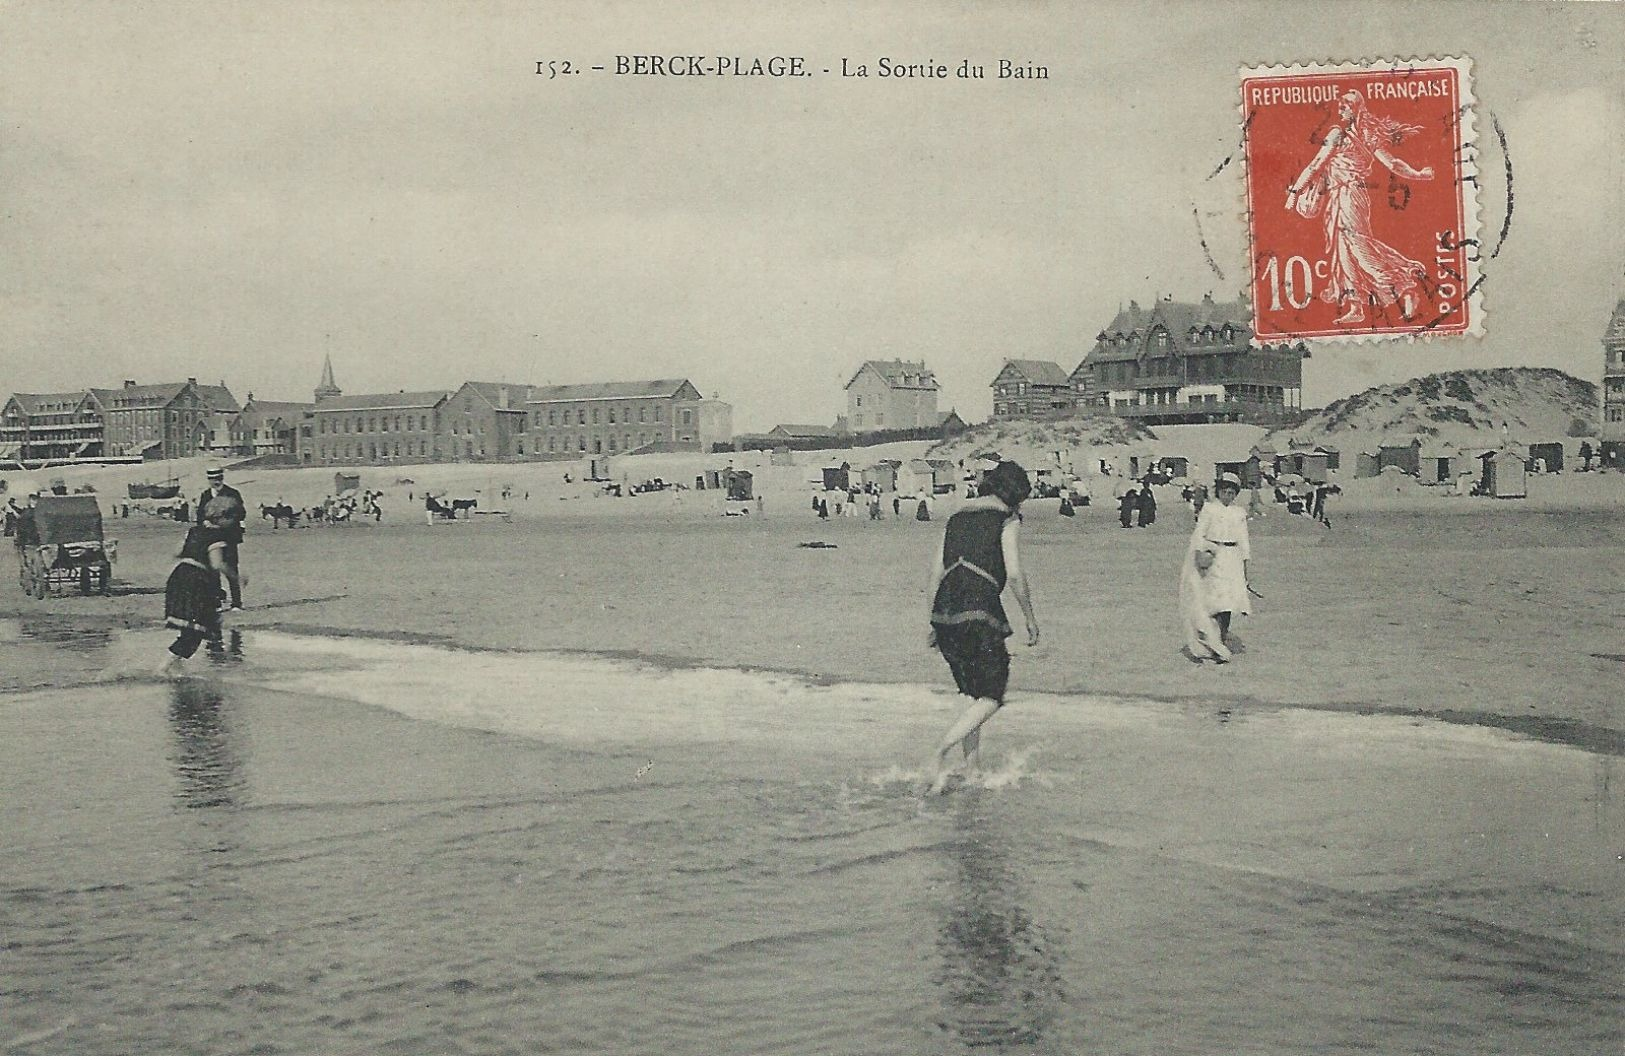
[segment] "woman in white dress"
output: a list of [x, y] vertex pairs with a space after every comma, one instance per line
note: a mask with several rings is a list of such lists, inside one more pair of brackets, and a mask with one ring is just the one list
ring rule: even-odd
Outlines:
[[1180, 605], [1188, 646], [1199, 661], [1211, 656], [1221, 662], [1229, 661], [1231, 653], [1225, 643], [1234, 614], [1250, 614], [1248, 575], [1250, 552], [1246, 509], [1237, 503], [1241, 487], [1238, 477], [1225, 473], [1216, 484], [1215, 500], [1202, 506], [1186, 552], [1180, 579]]

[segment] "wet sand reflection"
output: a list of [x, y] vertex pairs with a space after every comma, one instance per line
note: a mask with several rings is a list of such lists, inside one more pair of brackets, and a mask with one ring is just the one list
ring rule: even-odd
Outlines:
[[170, 691], [169, 718], [173, 746], [169, 758], [177, 779], [176, 800], [185, 809], [237, 808], [239, 794], [244, 784], [244, 762], [234, 739], [223, 691], [217, 683], [201, 679], [188, 678], [177, 681]]
[[953, 895], [938, 940], [943, 965], [937, 980], [946, 1014], [939, 1026], [957, 1036], [965, 1048], [998, 1050], [1039, 1049], [1065, 1001], [1059, 940], [1034, 920], [1025, 906], [1024, 885], [1014, 869], [1007, 839], [987, 813], [994, 805], [982, 806], [985, 791], [964, 790], [956, 794], [955, 835], [948, 848], [953, 858]]

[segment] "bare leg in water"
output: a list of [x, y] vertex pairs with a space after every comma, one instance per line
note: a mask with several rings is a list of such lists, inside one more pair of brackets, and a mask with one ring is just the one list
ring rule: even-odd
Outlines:
[[925, 793], [938, 794], [944, 790], [949, 774], [946, 759], [956, 745], [960, 746], [967, 760], [975, 768], [979, 762], [980, 727], [1001, 708], [1002, 702], [990, 699], [973, 699], [967, 708], [945, 734], [936, 750], [926, 764], [924, 772], [931, 778]]

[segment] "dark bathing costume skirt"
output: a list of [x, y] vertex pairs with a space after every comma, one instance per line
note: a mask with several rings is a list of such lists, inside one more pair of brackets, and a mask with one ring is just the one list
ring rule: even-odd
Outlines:
[[1004, 702], [1009, 677], [1010, 659], [1005, 643], [1006, 634], [981, 620], [952, 624], [933, 624], [939, 650], [948, 664], [959, 692], [968, 696]]

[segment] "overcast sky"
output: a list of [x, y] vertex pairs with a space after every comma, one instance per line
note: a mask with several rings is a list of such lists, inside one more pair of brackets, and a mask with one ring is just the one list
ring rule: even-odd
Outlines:
[[[1318, 405], [1366, 386], [1452, 368], [1536, 364], [1600, 379], [1600, 334], [1625, 286], [1625, 6], [1611, 3], [1085, 4], [1035, 3], [426, 3], [78, 3], [38, 0], [0, 8], [0, 171], [6, 204], [0, 224], [0, 391], [42, 391], [199, 377], [267, 398], [309, 400], [326, 352], [346, 393], [455, 387], [467, 378], [539, 383], [682, 376], [734, 403], [736, 430], [830, 420], [844, 408], [843, 383], [865, 358], [924, 358], [942, 382], [941, 405], [981, 419], [991, 407], [988, 385], [1005, 357], [1054, 359], [1069, 371], [1128, 299], [1234, 297], [1246, 286], [1240, 166], [1213, 171], [1238, 145], [1238, 67], [1252, 63], [1463, 53], [1473, 60], [1481, 130], [1500, 120], [1514, 171], [1514, 213], [1505, 247], [1486, 268], [1486, 337], [1319, 349], [1305, 367], [1305, 401]], [[612, 64], [619, 53], [806, 56], [814, 78], [537, 77], [537, 59]], [[987, 63], [988, 81], [844, 79], [821, 70], [879, 59]], [[1483, 234], [1493, 241], [1507, 208], [1499, 149], [1484, 156]], [[1046, 81], [994, 80], [999, 57], [1045, 65]]]

